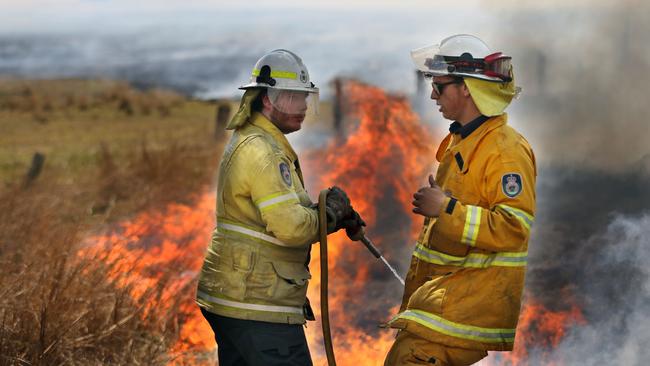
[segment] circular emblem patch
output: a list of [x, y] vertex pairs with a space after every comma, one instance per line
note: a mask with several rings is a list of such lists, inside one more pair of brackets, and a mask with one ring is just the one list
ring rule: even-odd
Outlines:
[[509, 197], [513, 198], [517, 196], [521, 193], [523, 188], [522, 185], [522, 179], [520, 175], [516, 173], [507, 173], [502, 178], [502, 189], [504, 194]]
[[292, 186], [291, 172], [290, 171], [289, 166], [285, 163], [283, 162], [279, 164], [280, 173], [284, 182], [290, 187]]

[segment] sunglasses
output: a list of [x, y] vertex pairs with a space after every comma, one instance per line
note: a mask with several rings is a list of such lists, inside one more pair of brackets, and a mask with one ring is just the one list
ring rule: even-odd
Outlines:
[[433, 82], [432, 85], [433, 90], [435, 91], [437, 95], [442, 95], [443, 92], [445, 87], [452, 84], [462, 84], [464, 80], [460, 79], [457, 79], [459, 80], [454, 80], [447, 82], [443, 83], [439, 83]]

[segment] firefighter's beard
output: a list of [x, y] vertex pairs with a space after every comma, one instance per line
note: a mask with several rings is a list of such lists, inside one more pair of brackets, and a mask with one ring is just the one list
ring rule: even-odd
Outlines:
[[293, 114], [285, 113], [273, 108], [269, 117], [269, 118], [274, 124], [283, 134], [288, 134], [300, 130], [302, 126], [302, 122], [304, 121], [306, 114], [305, 112]]

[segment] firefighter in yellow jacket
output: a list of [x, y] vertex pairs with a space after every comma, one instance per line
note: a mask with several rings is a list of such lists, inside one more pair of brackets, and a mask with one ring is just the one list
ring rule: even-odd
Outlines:
[[510, 57], [491, 51], [483, 41], [471, 35], [457, 35], [445, 39], [438, 45], [425, 47], [411, 52], [418, 69], [433, 77], [431, 99], [435, 100], [444, 118], [452, 121], [450, 132], [441, 143], [436, 156], [439, 164], [435, 179], [429, 175], [429, 185], [414, 193], [413, 212], [426, 217], [413, 253], [400, 312], [389, 323], [391, 327], [400, 329], [384, 365], [470, 365], [487, 356], [487, 350], [509, 351], [513, 348], [527, 261], [528, 242], [535, 212], [535, 190], [536, 168], [533, 152], [527, 141], [508, 124], [504, 110], [519, 90], [515, 86]]
[[[318, 240], [319, 223], [317, 209], [305, 191], [298, 157], [284, 135], [299, 130], [311, 103], [317, 103], [318, 90], [310, 80], [306, 67], [298, 56], [288, 50], [275, 50], [260, 58], [253, 69], [250, 83], [240, 88], [245, 90], [240, 108], [227, 127], [235, 130], [223, 153], [219, 172], [217, 198], [217, 224], [201, 270], [197, 292], [197, 302], [215, 334], [220, 366], [241, 365], [260, 366], [312, 364], [303, 328], [306, 319], [314, 320], [306, 295], [309, 274], [310, 245]], [[362, 223], [343, 191], [335, 187], [328, 192], [326, 203], [328, 233], [343, 228], [355, 228]]]

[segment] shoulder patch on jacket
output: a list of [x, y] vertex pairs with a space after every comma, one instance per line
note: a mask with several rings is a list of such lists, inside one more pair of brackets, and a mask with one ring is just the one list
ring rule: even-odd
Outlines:
[[522, 192], [523, 188], [521, 175], [517, 173], [507, 173], [502, 176], [501, 183], [503, 193], [508, 197], [513, 198], [517, 196]]
[[292, 187], [292, 183], [291, 172], [287, 163], [283, 162], [282, 161], [279, 165], [280, 174], [281, 174], [283, 180], [288, 187]]

